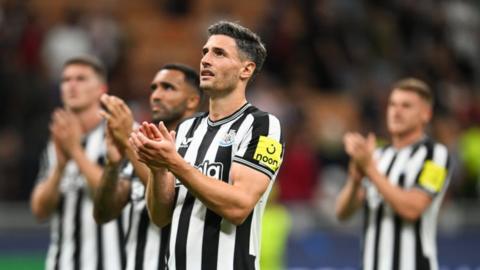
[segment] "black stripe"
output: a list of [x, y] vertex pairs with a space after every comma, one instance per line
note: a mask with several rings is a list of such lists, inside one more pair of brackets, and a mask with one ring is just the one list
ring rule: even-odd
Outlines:
[[[127, 232], [125, 236], [125, 241], [127, 241], [129, 240], [132, 228], [133, 217], [135, 202], [131, 199], [131, 195], [130, 197], [130, 207], [128, 215], [128, 227]], [[131, 186], [130, 194], [130, 196], [133, 191], [132, 187]]]
[[[255, 257], [249, 254], [251, 224], [254, 211], [253, 209], [252, 211], [244, 223], [237, 227], [235, 239], [234, 258], [234, 270], [255, 269]], [[248, 145], [254, 145], [258, 144], [258, 140], [261, 135], [268, 135], [269, 129], [269, 118], [268, 114], [258, 111], [253, 113], [254, 119], [252, 133], [252, 139]], [[251, 155], [253, 158], [253, 151]]]
[[[400, 267], [400, 255], [401, 241], [401, 237], [400, 237], [403, 226], [403, 220], [398, 214], [394, 214], [394, 240], [393, 245], [394, 243], [393, 254], [393, 270], [398, 270]], [[399, 178], [398, 182], [398, 186], [403, 189], [405, 185], [405, 173], [402, 173]]]
[[77, 193], [78, 194], [77, 199], [75, 206], [74, 227], [74, 235], [73, 233], [74, 241], [74, 252], [73, 256], [74, 262], [74, 268], [75, 270], [79, 270], [80, 269], [81, 261], [80, 262], [81, 256], [81, 243], [82, 241], [81, 236], [82, 222], [81, 224], [82, 204], [84, 194], [82, 189], [79, 189]]
[[[379, 245], [381, 226], [381, 222], [383, 218], [384, 207], [385, 207], [383, 203], [381, 203], [377, 212], [375, 220], [376, 224], [375, 240], [374, 249], [374, 264], [373, 269], [376, 270], [378, 269], [378, 264], [380, 259], [379, 256]], [[397, 154], [396, 152], [392, 159], [385, 174], [388, 178], [397, 158]]]
[[117, 225], [118, 231], [117, 229], [118, 234], [119, 244], [119, 251], [121, 262], [122, 269], [125, 269], [126, 265], [126, 253], [125, 249], [126, 243], [126, 239], [124, 236], [124, 226], [122, 216], [121, 214], [119, 218], [117, 218]]
[[237, 227], [235, 238], [234, 263], [234, 270], [255, 270], [255, 261], [256, 257], [249, 254], [250, 233], [251, 229], [251, 225], [254, 211], [252, 211], [244, 223]]
[[419, 219], [415, 224], [415, 240], [416, 244], [415, 261], [415, 265], [416, 265], [415, 269], [420, 270], [429, 270], [431, 269], [430, 262], [423, 252], [423, 247], [421, 239], [421, 219]]
[[59, 202], [57, 210], [59, 224], [58, 229], [58, 236], [57, 245], [58, 249], [55, 255], [55, 261], [54, 268], [55, 270], [59, 270], [60, 265], [60, 259], [62, 246], [63, 238], [63, 228], [64, 208], [64, 202], [65, 198], [64, 195], [60, 195]]
[[[427, 160], [432, 160], [433, 156], [434, 144], [431, 140], [426, 140], [424, 144], [425, 148], [426, 146], [427, 151], [426, 155], [423, 161], [423, 163], [424, 165]], [[415, 179], [415, 184], [419, 184], [419, 179], [421, 174], [423, 170], [423, 165], [422, 167], [418, 172]]]
[[137, 236], [137, 240], [135, 258], [135, 269], [138, 270], [142, 270], [143, 268], [143, 264], [145, 252], [146, 240], [147, 232], [149, 223], [149, 219], [148, 214], [146, 206], [142, 211], [141, 213], [138, 230]]
[[[209, 270], [213, 270], [217, 269], [218, 250], [220, 229], [222, 217], [207, 208], [207, 212], [206, 212], [202, 246], [202, 269]], [[228, 183], [230, 170], [232, 162], [232, 145], [227, 146], [219, 146], [216, 154], [215, 161], [223, 164], [222, 181]], [[251, 107], [246, 110], [244, 114], [232, 124], [230, 128], [225, 134], [229, 134], [231, 130], [237, 131], [245, 119], [249, 112]]]
[[363, 232], [363, 236], [361, 248], [362, 252], [361, 251], [362, 257], [360, 258], [360, 262], [362, 262], [365, 257], [366, 247], [365, 249], [366, 243], [366, 234], [368, 227], [370, 212], [370, 208], [369, 208], [367, 200], [364, 200], [364, 207], [363, 205], [364, 210], [363, 228], [362, 227]]
[[102, 225], [97, 224], [96, 226], [97, 242], [97, 270], [103, 270], [104, 268], [103, 262], [104, 264], [103, 256], [103, 236]]
[[161, 228], [161, 238], [159, 254], [159, 259], [157, 267], [157, 270], [164, 270], [166, 266], [167, 250], [169, 243], [170, 234], [171, 228], [171, 224], [169, 224]]
[[[187, 235], [188, 235], [190, 219], [195, 199], [195, 197], [189, 192], [187, 192], [186, 196], [180, 215], [178, 226], [177, 237], [175, 246], [176, 264], [176, 270], [186, 270], [186, 259], [187, 255], [186, 253]], [[219, 129], [220, 126], [214, 127], [208, 126], [206, 134], [203, 138], [197, 153], [195, 164], [195, 166], [199, 166], [204, 160], [207, 151]]]

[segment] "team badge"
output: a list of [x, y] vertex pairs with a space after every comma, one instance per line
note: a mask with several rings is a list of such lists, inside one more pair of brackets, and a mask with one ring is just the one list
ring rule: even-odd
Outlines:
[[236, 135], [236, 131], [234, 130], [229, 130], [229, 132], [228, 133], [224, 135], [224, 137], [220, 140], [219, 145], [224, 147], [231, 146], [233, 143]]

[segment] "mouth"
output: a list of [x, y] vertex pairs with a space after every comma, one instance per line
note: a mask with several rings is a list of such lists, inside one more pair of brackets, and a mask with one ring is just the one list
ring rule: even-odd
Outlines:
[[208, 70], [202, 70], [200, 74], [200, 75], [202, 79], [205, 78], [214, 77], [215, 75], [212, 71]]

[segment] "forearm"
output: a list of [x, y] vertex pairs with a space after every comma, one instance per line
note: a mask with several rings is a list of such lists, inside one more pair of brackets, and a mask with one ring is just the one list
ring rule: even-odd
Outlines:
[[165, 169], [163, 170], [149, 172], [149, 179], [147, 183], [146, 199], [148, 212], [151, 220], [158, 226], [162, 227], [170, 223], [173, 212], [173, 208], [175, 193], [175, 180], [174, 176]]
[[119, 179], [119, 170], [118, 165], [108, 164], [104, 168], [102, 177], [96, 190], [94, 190], [94, 217], [97, 223], [105, 223], [119, 216], [128, 199], [128, 193], [123, 191]]
[[129, 146], [128, 145], [125, 149], [125, 153], [128, 159], [132, 164], [134, 168], [136, 174], [145, 186], [147, 186], [150, 172], [148, 167], [143, 163], [138, 160], [138, 157], [133, 149]]
[[72, 158], [76, 163], [80, 171], [85, 177], [90, 190], [93, 191], [97, 189], [101, 179], [102, 175], [102, 168], [94, 162], [90, 161], [83, 150], [83, 149], [77, 147], [70, 152]]
[[341, 191], [336, 201], [336, 215], [339, 220], [345, 220], [351, 217], [358, 209], [361, 205], [362, 199], [363, 201], [364, 192], [359, 181], [355, 181], [350, 175], [344, 187]]
[[173, 164], [170, 169], [180, 180], [194, 196], [204, 203], [206, 207], [213, 211], [217, 214], [234, 224], [238, 225], [242, 223], [251, 212], [257, 201], [257, 197], [246, 191], [217, 179], [212, 178], [204, 175], [195, 168], [182, 160]]
[[379, 172], [377, 168], [373, 165], [368, 167], [365, 171], [370, 180], [375, 186], [386, 202], [392, 207], [395, 212], [403, 218], [411, 221], [415, 221], [420, 216], [423, 211], [425, 206], [420, 200], [425, 197], [419, 198], [418, 196], [421, 191], [416, 191], [406, 190], [397, 186], [391, 184], [386, 176]]
[[63, 173], [63, 169], [55, 168], [50, 176], [45, 180], [40, 182], [35, 188], [32, 193], [30, 203], [32, 212], [37, 219], [37, 220], [42, 221], [46, 219], [54, 212], [58, 205], [60, 194], [59, 187], [61, 179]]

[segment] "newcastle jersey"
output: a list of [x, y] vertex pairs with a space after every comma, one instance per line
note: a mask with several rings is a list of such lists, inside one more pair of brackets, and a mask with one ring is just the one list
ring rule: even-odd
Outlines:
[[[69, 161], [66, 166], [60, 184], [60, 202], [51, 219], [51, 238], [46, 261], [46, 269], [50, 270], [57, 269], [65, 270], [98, 269], [123, 269], [125, 264], [123, 218], [119, 218], [103, 225], [97, 225], [93, 217], [93, 202], [85, 178], [81, 173], [74, 161]], [[105, 124], [102, 123], [85, 137], [83, 143], [84, 149], [88, 159], [103, 166], [106, 148], [104, 138]], [[46, 179], [56, 163], [55, 147], [50, 141], [42, 158], [38, 180]]]
[[272, 115], [261, 111], [248, 103], [229, 116], [214, 122], [208, 118], [208, 113], [203, 113], [182, 122], [177, 128], [176, 145], [178, 151], [186, 161], [206, 175], [224, 182], [232, 184], [229, 174], [233, 162], [239, 163], [268, 176], [271, 181], [269, 186], [243, 224], [236, 226], [209, 209], [189, 192], [177, 178], [176, 183], [176, 192], [169, 245], [169, 250], [167, 255], [168, 269], [187, 270], [202, 269], [206, 270], [253, 269], [259, 269], [259, 248], [261, 221], [268, 195], [282, 161], [284, 150], [283, 140], [279, 120]]
[[373, 184], [368, 181], [364, 181], [366, 188], [365, 219], [363, 254], [363, 270], [393, 269], [404, 270], [438, 270], [436, 242], [436, 236], [437, 216], [449, 182], [449, 161], [448, 152], [445, 146], [434, 142], [427, 137], [419, 142], [401, 149], [396, 149], [391, 146], [375, 151], [375, 157], [378, 169], [387, 177], [389, 182], [406, 190], [414, 188], [421, 189], [432, 197], [432, 201], [417, 221], [412, 222], [402, 219], [384, 199]]

